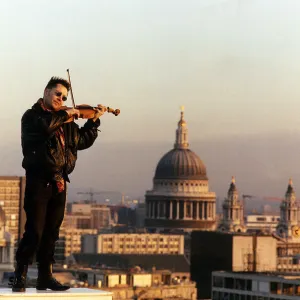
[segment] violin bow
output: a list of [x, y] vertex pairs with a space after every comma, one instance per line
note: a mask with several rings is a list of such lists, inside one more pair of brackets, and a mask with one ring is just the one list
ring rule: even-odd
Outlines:
[[67, 69], [68, 76], [70, 87], [71, 98], [73, 106], [74, 110], [75, 108], [75, 104], [72, 88], [70, 76], [69, 69]]

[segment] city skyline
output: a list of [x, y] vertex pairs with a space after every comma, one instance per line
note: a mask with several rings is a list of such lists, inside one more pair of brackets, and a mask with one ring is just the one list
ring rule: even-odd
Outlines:
[[101, 103], [122, 110], [118, 118], [108, 114], [102, 117], [101, 131], [94, 147], [85, 153], [79, 153], [78, 169], [72, 174], [70, 188], [109, 190], [119, 190], [136, 197], [143, 197], [146, 190], [151, 187], [154, 170], [161, 156], [173, 147], [180, 105], [184, 105], [189, 129], [190, 148], [200, 156], [207, 168], [210, 186], [221, 200], [225, 197], [231, 176], [235, 176], [240, 192], [266, 196], [283, 196], [288, 179], [292, 176], [296, 191], [300, 183], [300, 175], [296, 164], [300, 142], [298, 110], [298, 81], [300, 65], [297, 59], [300, 48], [297, 38], [300, 22], [297, 14], [300, 4], [296, 1], [244, 1], [240, 0], [162, 1], [71, 1], [46, 1], [42, 2], [32, 1], [2, 1], [0, 5], [0, 29], [4, 46], [0, 56], [2, 68], [0, 86], [4, 93], [1, 138], [5, 142], [1, 150], [2, 175], [15, 175], [22, 176], [20, 140], [20, 120], [23, 113], [39, 98], [48, 79], [54, 75], [66, 77], [66, 68], [70, 69], [74, 93], [75, 102], [94, 105]]
[[[204, 163], [207, 169], [210, 189], [216, 192], [219, 204], [227, 196], [228, 186], [233, 175], [236, 179], [239, 195], [250, 194], [255, 198], [272, 197], [284, 197], [288, 179], [292, 177], [297, 196], [297, 188], [299, 184], [298, 175], [293, 159], [297, 151], [297, 139], [293, 139], [289, 136], [281, 136], [280, 145], [276, 136], [270, 137], [258, 137], [234, 139], [224, 138], [216, 141], [211, 139], [194, 141], [189, 140], [190, 149], [196, 153]], [[175, 140], [175, 134], [172, 141], [153, 145], [149, 143], [143, 146], [136, 144], [110, 143], [102, 146], [101, 151], [110, 155], [110, 159], [102, 162], [105, 172], [98, 170], [99, 166], [90, 163], [90, 158], [98, 156], [97, 149], [91, 149], [89, 154], [80, 153], [82, 157], [78, 161], [78, 168], [71, 176], [71, 181], [69, 191], [71, 200], [75, 201], [87, 199], [88, 195], [77, 196], [77, 192], [102, 191], [116, 191], [124, 194], [132, 199], [137, 198], [143, 200], [145, 192], [151, 187], [156, 166], [163, 155], [173, 148]], [[22, 176], [24, 172], [21, 167], [21, 156], [16, 146], [14, 153], [19, 161], [8, 161], [11, 168], [3, 169], [4, 175], [11, 175]], [[281, 154], [289, 152], [290, 156], [284, 161], [277, 160]], [[132, 182], [131, 178], [127, 178], [125, 173], [129, 170], [135, 180], [139, 182]], [[270, 147], [277, 150], [270, 155], [268, 148]], [[189, 137], [191, 130], [188, 119], [185, 117], [189, 131]], [[241, 154], [241, 162], [235, 158], [237, 153]], [[110, 166], [114, 165], [119, 165], [117, 172]], [[18, 173], [11, 172], [12, 169], [19, 169]], [[284, 170], [280, 173], [276, 172], [276, 168]], [[174, 134], [179, 117], [174, 125]], [[123, 182], [117, 186], [115, 182]], [[222, 148], [222, 155], [218, 154]], [[260, 173], [256, 172], [260, 167]], [[178, 116], [180, 111], [178, 108]]]

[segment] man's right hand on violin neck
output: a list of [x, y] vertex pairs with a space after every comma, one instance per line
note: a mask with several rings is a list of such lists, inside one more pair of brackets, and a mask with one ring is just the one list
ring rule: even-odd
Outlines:
[[95, 110], [95, 114], [93, 118], [92, 117], [93, 121], [95, 121], [107, 111], [107, 108], [106, 107], [102, 105], [98, 105], [98, 107], [93, 109]]

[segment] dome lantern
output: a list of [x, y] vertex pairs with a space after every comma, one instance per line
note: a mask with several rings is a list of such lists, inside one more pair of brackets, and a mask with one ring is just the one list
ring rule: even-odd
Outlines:
[[180, 119], [178, 123], [178, 127], [176, 131], [176, 140], [174, 146], [174, 148], [179, 149], [188, 149], [189, 145], [188, 140], [188, 131], [186, 122], [184, 119], [184, 106], [181, 106], [181, 115]]

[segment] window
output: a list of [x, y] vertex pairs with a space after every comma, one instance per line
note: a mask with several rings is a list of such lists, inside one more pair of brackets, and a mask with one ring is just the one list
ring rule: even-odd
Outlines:
[[276, 282], [270, 282], [270, 290], [271, 294], [280, 294], [280, 283]]
[[287, 283], [283, 283], [282, 286], [282, 293], [288, 295], [293, 295], [294, 291], [294, 285], [292, 284]]
[[295, 285], [295, 295], [300, 295], [300, 285]]
[[224, 278], [219, 276], [214, 276], [213, 279], [213, 286], [216, 287], [223, 287], [224, 283]]
[[212, 300], [219, 300], [219, 292], [214, 291], [213, 294]]
[[235, 289], [241, 290], [245, 290], [246, 288], [246, 283], [245, 279], [241, 279], [237, 278], [235, 281]]
[[229, 289], [233, 289], [234, 287], [234, 279], [229, 277], [226, 277], [225, 280], [225, 288]]
[[246, 290], [248, 291], [252, 291], [252, 280], [246, 280]]

